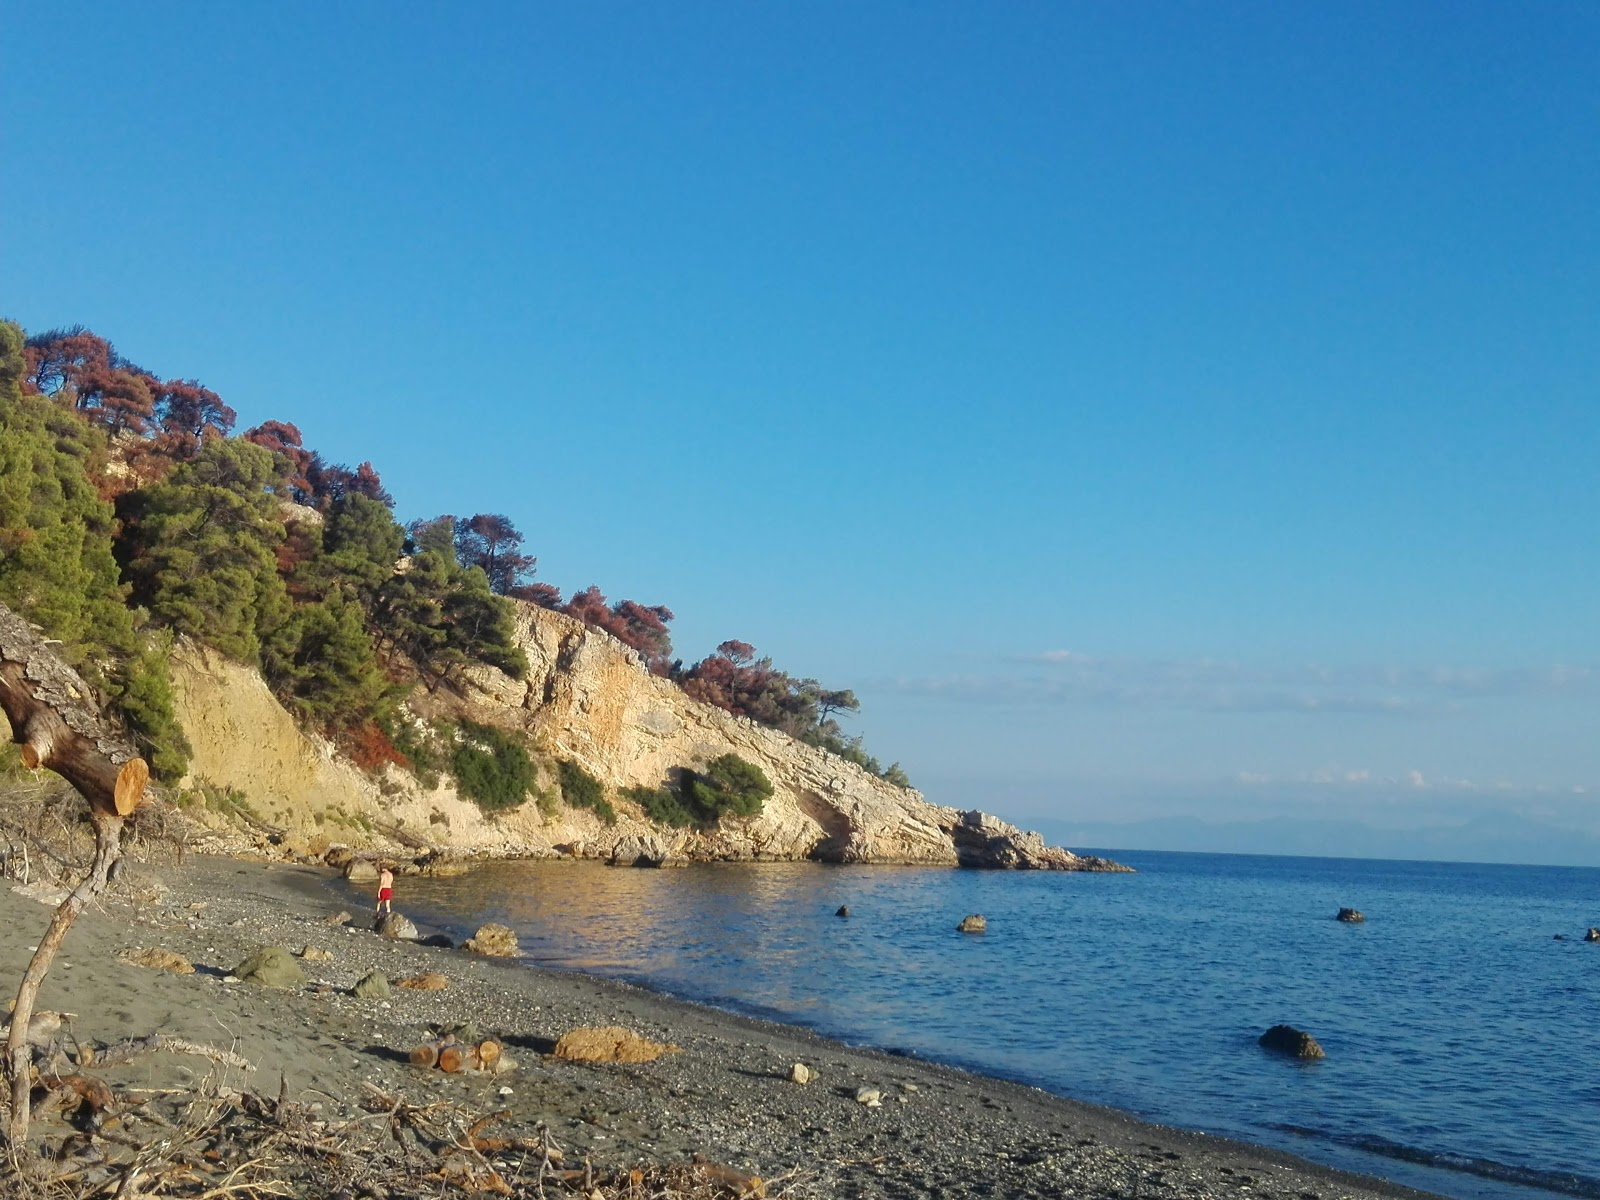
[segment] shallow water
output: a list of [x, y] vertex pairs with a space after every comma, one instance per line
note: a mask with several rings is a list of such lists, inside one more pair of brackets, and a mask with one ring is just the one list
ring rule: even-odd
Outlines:
[[[1169, 1124], [1225, 1134], [1452, 1196], [1477, 1198], [1547, 1194], [1600, 1196], [1600, 1059], [1591, 1036], [1600, 999], [1600, 946], [1581, 941], [1585, 927], [1600, 924], [1600, 870], [1120, 851], [1113, 856], [1138, 868], [1136, 876], [776, 865], [621, 871], [573, 863], [501, 863], [457, 879], [403, 879], [399, 905], [422, 922], [463, 935], [489, 919], [514, 926], [533, 961], [633, 981], [677, 996], [807, 1026], [841, 1039], [972, 1067]], [[1327, 1050], [1327, 1060], [1303, 1064], [1268, 1055], [1254, 1044], [1261, 1030], [1282, 1021], [1310, 1030]], [[985, 913], [989, 932], [971, 937], [953, 929], [967, 912]], [[1341, 904], [1363, 909], [1367, 923], [1347, 926], [1332, 919]]]

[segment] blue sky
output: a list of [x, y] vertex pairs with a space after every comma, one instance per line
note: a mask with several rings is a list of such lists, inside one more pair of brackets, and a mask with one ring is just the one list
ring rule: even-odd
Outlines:
[[151, 371], [202, 379], [252, 423], [290, 419], [330, 458], [376, 463], [403, 516], [504, 511], [526, 532], [545, 581], [673, 607], [678, 648], [695, 658], [728, 636], [751, 641], [792, 671], [858, 690], [868, 742], [942, 802], [1080, 822], [1346, 817], [1383, 828], [1463, 822], [1485, 813], [1600, 834], [1600, 578], [1594, 474], [1600, 442], [1600, 10], [1579, 3], [1451, 5], [800, 5], [46, 4], [21, 0], [0, 50], [0, 310], [32, 329], [83, 322]]

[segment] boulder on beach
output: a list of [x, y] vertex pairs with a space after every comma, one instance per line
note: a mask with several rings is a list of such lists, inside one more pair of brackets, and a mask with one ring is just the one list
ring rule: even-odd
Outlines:
[[257, 950], [230, 972], [240, 980], [263, 986], [279, 988], [296, 988], [306, 984], [306, 977], [299, 964], [285, 947], [279, 946], [267, 946]]
[[486, 956], [505, 957], [514, 957], [519, 955], [520, 951], [514, 931], [504, 925], [489, 923], [479, 928], [475, 935], [464, 943], [464, 948], [471, 952]]
[[303, 961], [332, 961], [334, 956], [331, 952], [313, 945], [308, 944], [303, 946], [298, 955]]
[[352, 994], [357, 997], [368, 999], [388, 1000], [391, 995], [389, 983], [385, 974], [377, 970], [373, 970], [361, 978], [352, 988]]
[[797, 1062], [792, 1065], [789, 1077], [793, 1083], [803, 1085], [809, 1083], [814, 1076], [814, 1072], [805, 1064]]
[[376, 918], [373, 927], [375, 932], [384, 937], [399, 940], [417, 940], [420, 934], [413, 922], [398, 912], [389, 912]]
[[177, 974], [193, 974], [195, 969], [191, 963], [181, 955], [163, 948], [149, 948], [135, 949], [131, 948], [122, 952], [120, 960], [131, 965], [152, 969], [162, 970]]
[[1336, 916], [1336, 920], [1347, 923], [1359, 923], [1364, 922], [1366, 918], [1360, 910], [1347, 907], [1341, 907]]
[[436, 948], [450, 949], [454, 948], [454, 943], [446, 934], [438, 933], [419, 939], [418, 945]]
[[986, 918], [980, 914], [969, 914], [957, 925], [957, 931], [965, 933], [986, 933]]
[[443, 990], [448, 987], [448, 978], [442, 974], [437, 972], [424, 972], [397, 980], [397, 986], [404, 988], [416, 990]]
[[651, 1041], [623, 1027], [582, 1027], [569, 1031], [558, 1040], [553, 1053], [556, 1058], [573, 1061], [602, 1063], [615, 1062], [650, 1062], [669, 1052], [680, 1052], [680, 1047]]
[[1323, 1049], [1310, 1034], [1289, 1025], [1280, 1024], [1269, 1028], [1258, 1040], [1258, 1044], [1271, 1051], [1303, 1059], [1320, 1059], [1326, 1057]]

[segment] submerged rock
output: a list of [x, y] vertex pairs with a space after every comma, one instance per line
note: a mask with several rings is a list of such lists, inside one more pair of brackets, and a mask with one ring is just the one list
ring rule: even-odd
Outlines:
[[1336, 916], [1336, 920], [1347, 923], [1359, 923], [1364, 922], [1366, 918], [1360, 910], [1347, 907], [1341, 907]]
[[1258, 1040], [1258, 1044], [1271, 1051], [1303, 1059], [1320, 1059], [1325, 1057], [1325, 1052], [1312, 1035], [1289, 1025], [1280, 1024], [1270, 1028]]
[[957, 925], [957, 931], [965, 933], [986, 933], [986, 918], [980, 914], [969, 914]]
[[376, 882], [379, 877], [379, 871], [377, 866], [369, 860], [361, 859], [354, 859], [347, 863], [344, 869], [344, 878], [351, 883], [369, 883]]

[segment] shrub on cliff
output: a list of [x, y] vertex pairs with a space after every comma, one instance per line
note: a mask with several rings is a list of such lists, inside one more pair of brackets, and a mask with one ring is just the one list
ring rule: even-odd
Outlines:
[[674, 828], [687, 828], [698, 823], [696, 815], [675, 791], [669, 788], [636, 786], [624, 789], [622, 794], [628, 800], [638, 805], [652, 822]]
[[520, 739], [502, 730], [463, 721], [451, 759], [451, 767], [460, 791], [474, 801], [486, 814], [507, 811], [522, 804], [537, 784], [537, 770]]
[[615, 809], [605, 795], [604, 785], [577, 763], [564, 759], [558, 765], [558, 775], [563, 798], [569, 806], [583, 808], [596, 812], [608, 826], [616, 823]]
[[774, 793], [773, 785], [760, 767], [729, 752], [710, 761], [705, 771], [686, 775], [686, 797], [707, 824], [714, 824], [726, 814], [742, 817], [752, 817], [760, 813], [765, 801]]

